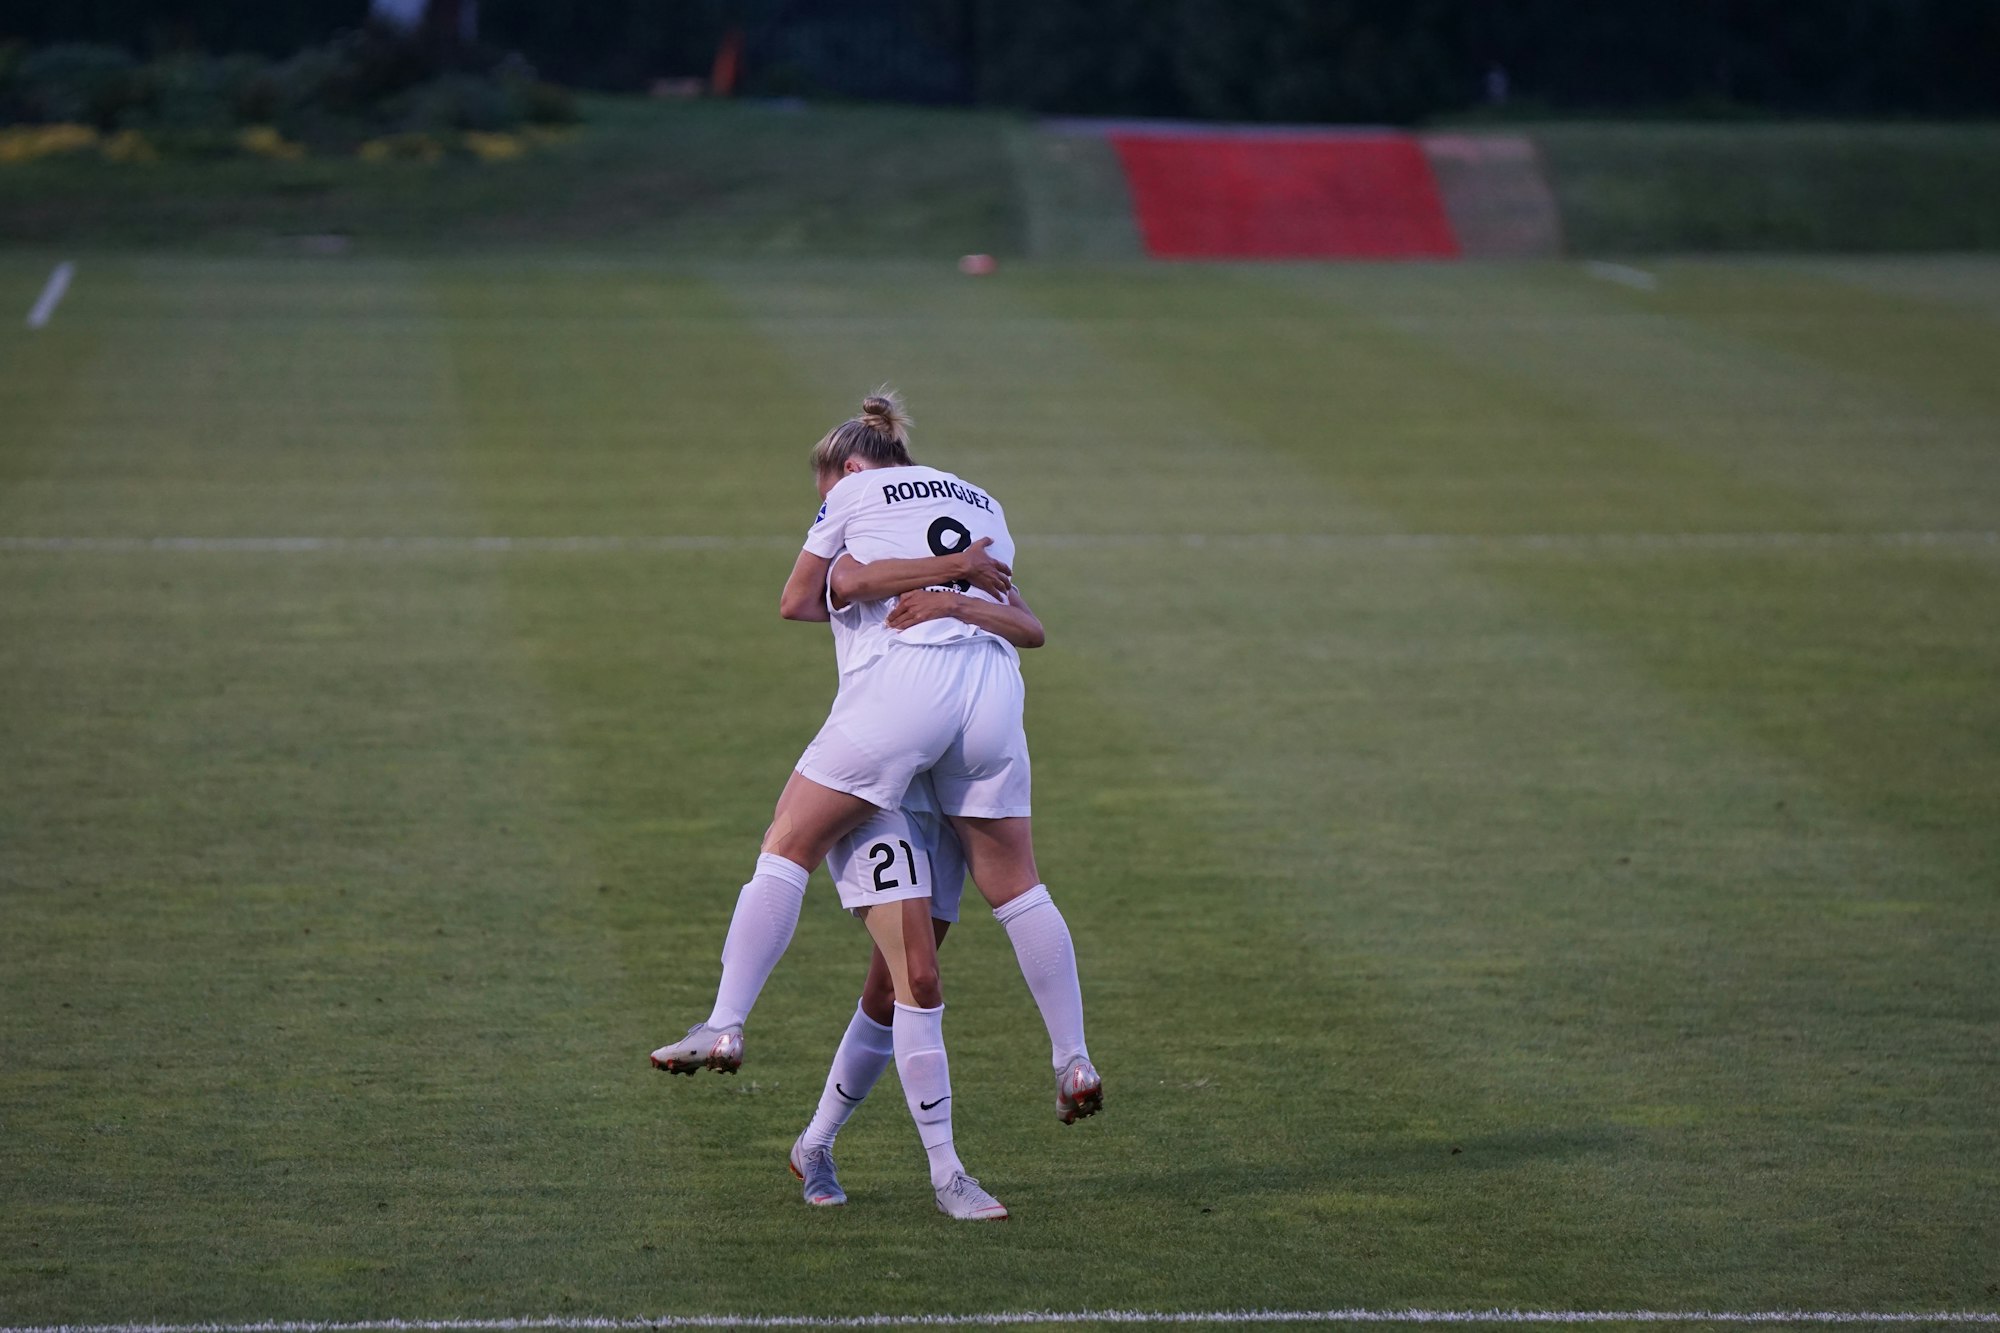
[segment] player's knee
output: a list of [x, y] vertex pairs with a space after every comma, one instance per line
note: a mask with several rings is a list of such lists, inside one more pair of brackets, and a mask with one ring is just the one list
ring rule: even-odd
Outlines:
[[893, 1021], [896, 993], [893, 979], [886, 965], [881, 965], [877, 954], [878, 965], [872, 966], [864, 982], [860, 1002], [861, 1011], [873, 1021], [886, 1025]]
[[775, 825], [767, 833], [760, 850], [765, 854], [781, 856], [803, 866], [814, 866], [823, 861], [831, 845], [830, 841], [802, 836], [795, 828], [779, 829]]
[[943, 1003], [939, 972], [934, 962], [920, 964], [912, 962], [909, 968], [908, 983], [913, 1002], [920, 1008], [935, 1008]]

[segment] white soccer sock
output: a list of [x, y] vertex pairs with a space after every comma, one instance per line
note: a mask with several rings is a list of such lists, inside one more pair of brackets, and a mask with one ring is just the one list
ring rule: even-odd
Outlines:
[[723, 973], [708, 1026], [725, 1027], [743, 1023], [794, 934], [810, 872], [785, 857], [764, 853], [758, 857], [754, 876], [741, 890], [722, 952]]
[[1052, 1044], [1052, 1062], [1059, 1071], [1075, 1056], [1087, 1056], [1082, 1002], [1074, 947], [1066, 922], [1044, 885], [1039, 885], [995, 909], [995, 916], [1007, 932], [1028, 987], [1044, 1019]]
[[941, 1187], [964, 1169], [953, 1147], [951, 1092], [947, 1059], [942, 1037], [943, 1005], [930, 1010], [897, 1003], [894, 1009], [893, 1040], [896, 1066], [907, 1104], [929, 1158], [933, 1188]]
[[874, 1022], [858, 1005], [836, 1051], [818, 1107], [804, 1133], [803, 1142], [806, 1147], [831, 1147], [837, 1134], [892, 1061], [894, 1054], [893, 1028]]

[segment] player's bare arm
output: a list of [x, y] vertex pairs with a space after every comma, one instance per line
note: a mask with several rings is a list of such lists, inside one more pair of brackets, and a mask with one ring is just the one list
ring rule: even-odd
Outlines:
[[825, 601], [830, 559], [802, 550], [781, 592], [780, 613], [785, 620], [805, 622], [825, 622], [831, 619]]
[[781, 592], [780, 613], [784, 619], [802, 622], [825, 622], [830, 618], [824, 595], [830, 589], [837, 605], [896, 596], [943, 583], [966, 583], [1000, 597], [1010, 595], [1011, 567], [990, 556], [991, 539], [982, 538], [962, 553], [918, 559], [893, 559], [864, 563], [844, 554], [836, 562], [802, 550]]
[[888, 627], [899, 631], [923, 622], [944, 617], [955, 618], [996, 635], [1018, 648], [1029, 649], [1041, 647], [1046, 642], [1044, 627], [1017, 590], [1009, 589], [1005, 605], [944, 590], [924, 589], [902, 595], [885, 620]]
[[829, 584], [836, 606], [855, 601], [873, 601], [943, 584], [966, 584], [1001, 598], [1012, 586], [1010, 566], [990, 556], [991, 538], [979, 538], [964, 551], [924, 558], [882, 559], [864, 563], [845, 553], [834, 563]]

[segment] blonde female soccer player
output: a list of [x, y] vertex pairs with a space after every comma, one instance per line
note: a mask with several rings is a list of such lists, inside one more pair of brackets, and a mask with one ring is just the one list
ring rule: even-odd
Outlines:
[[[818, 443], [812, 456], [824, 505], [780, 598], [787, 618], [817, 619], [829, 589], [837, 603], [883, 603], [880, 624], [851, 643], [832, 711], [782, 792], [752, 880], [743, 887], [724, 946], [722, 979], [710, 1018], [652, 1055], [655, 1066], [671, 1072], [737, 1069], [743, 1058], [743, 1023], [794, 931], [810, 868], [874, 816], [898, 817], [913, 779], [928, 770], [942, 812], [958, 836], [974, 881], [997, 907], [1056, 1046], [1058, 1110], [1069, 1121], [1101, 1106], [1101, 1082], [1083, 1045], [1080, 991], [1069, 932], [1040, 878], [1033, 854], [1028, 755], [1022, 723], [1023, 689], [1014, 648], [985, 624], [1012, 603], [1009, 582], [993, 566], [1010, 564], [1015, 547], [999, 505], [989, 494], [945, 472], [917, 465], [909, 453], [906, 421], [894, 396], [878, 395]], [[952, 1147], [949, 1086], [928, 888], [910, 876], [863, 888], [859, 909], [890, 974], [894, 998], [891, 1040], [900, 1080], [928, 1154], [939, 1207], [955, 1217], [999, 1217], [1006, 1211], [967, 1176]], [[902, 595], [926, 590], [955, 593], [954, 601]]]

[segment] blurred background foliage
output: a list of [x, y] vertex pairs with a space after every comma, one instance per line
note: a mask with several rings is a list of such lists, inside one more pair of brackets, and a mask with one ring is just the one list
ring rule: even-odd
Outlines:
[[[707, 75], [727, 33], [742, 34], [742, 91], [754, 94], [999, 106], [1054, 113], [1260, 120], [1410, 122], [1480, 109], [1525, 116], [1609, 114], [1971, 117], [2000, 114], [2000, 4], [1971, 0], [1510, 0], [1069, 0], [617, 0], [552, 6], [543, 0], [485, 0], [477, 6], [482, 52], [517, 52], [547, 79], [597, 91], [642, 91], [656, 79]], [[338, 55], [334, 35], [360, 25], [363, 0], [12, 0], [0, 21], [0, 36], [33, 48], [62, 42], [118, 46], [140, 54], [247, 51], [278, 59], [307, 48]], [[152, 107], [208, 106], [248, 82], [245, 62], [183, 65], [158, 79]], [[415, 97], [432, 114], [491, 124], [502, 113], [490, 94], [459, 83]], [[76, 97], [102, 98], [119, 77], [104, 55], [69, 54]]]
[[268, 127], [277, 133], [263, 142], [345, 152], [398, 136], [491, 133], [575, 119], [568, 92], [538, 78], [524, 60], [482, 48], [442, 55], [421, 43], [376, 30], [352, 29], [279, 58], [244, 51], [220, 56], [163, 43], [144, 60], [122, 47], [98, 42], [64, 41], [33, 47], [17, 42], [0, 51], [0, 124], [83, 126], [104, 135], [137, 136], [151, 149], [182, 155], [240, 151], [246, 127]]

